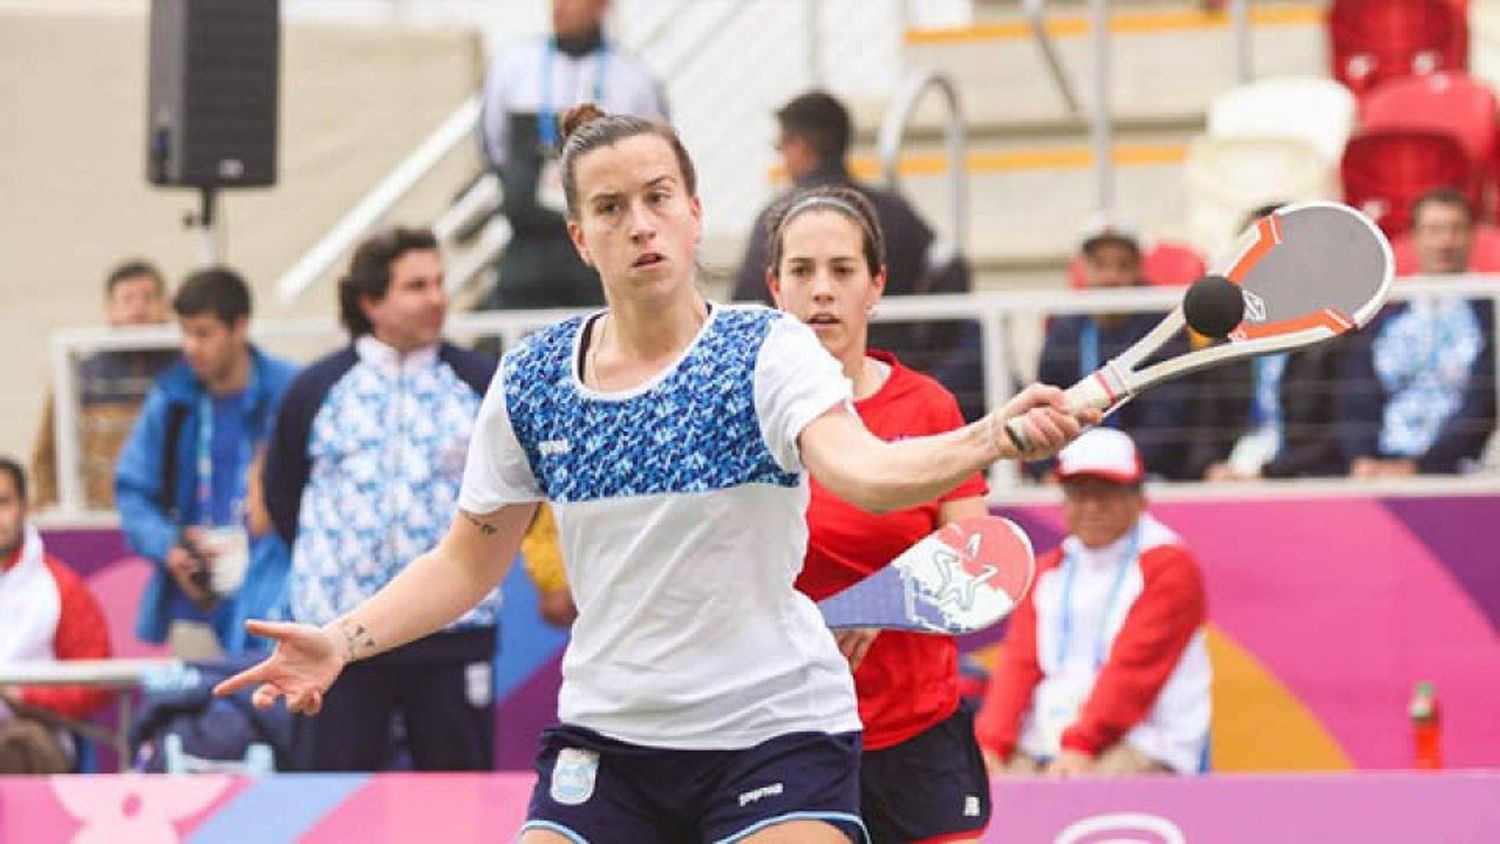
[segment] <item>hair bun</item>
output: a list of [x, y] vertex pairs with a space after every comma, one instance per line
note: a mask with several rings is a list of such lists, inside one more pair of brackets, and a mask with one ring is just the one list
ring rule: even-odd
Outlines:
[[592, 102], [584, 102], [568, 109], [559, 120], [561, 139], [563, 143], [579, 129], [591, 122], [606, 117], [605, 113]]

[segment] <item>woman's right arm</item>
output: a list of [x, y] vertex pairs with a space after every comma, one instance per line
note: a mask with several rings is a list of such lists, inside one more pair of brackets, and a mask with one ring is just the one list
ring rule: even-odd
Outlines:
[[335, 637], [346, 661], [368, 657], [397, 647], [441, 629], [475, 606], [504, 579], [520, 546], [521, 539], [536, 507], [535, 503], [507, 505], [491, 513], [479, 515], [459, 510], [447, 534], [434, 549], [416, 558], [381, 590], [350, 612], [324, 626]]
[[[1084, 427], [1099, 423], [1099, 411], [1087, 410], [1075, 417], [1067, 412], [1061, 389], [1033, 384], [1002, 407], [975, 423], [946, 433], [885, 443], [867, 431], [853, 413], [839, 405], [806, 425], [798, 439], [801, 459], [814, 478], [839, 497], [871, 512], [887, 512], [923, 503], [942, 496], [975, 473], [1002, 459], [1034, 459], [1051, 455], [1076, 438]], [[1007, 421], [1021, 417], [1033, 448], [1022, 454], [1003, 430]]]
[[366, 602], [324, 626], [247, 621], [248, 633], [277, 641], [272, 657], [218, 685], [214, 693], [224, 695], [255, 684], [254, 705], [265, 708], [284, 695], [291, 710], [314, 715], [321, 707], [322, 697], [347, 663], [392, 649], [443, 628], [472, 607], [505, 578], [537, 504], [510, 504], [483, 515], [460, 511], [439, 546], [417, 558]]

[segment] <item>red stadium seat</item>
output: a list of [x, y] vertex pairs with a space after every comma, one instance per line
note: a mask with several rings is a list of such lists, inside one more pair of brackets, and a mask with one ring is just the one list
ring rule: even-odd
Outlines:
[[1459, 140], [1473, 163], [1490, 170], [1496, 151], [1497, 125], [1497, 102], [1495, 94], [1485, 85], [1460, 72], [1442, 72], [1418, 77], [1406, 77], [1388, 80], [1370, 92], [1360, 103], [1362, 124], [1365, 129], [1424, 129], [1449, 133]]
[[1480, 175], [1459, 142], [1451, 134], [1421, 130], [1374, 129], [1362, 131], [1349, 141], [1340, 164], [1346, 203], [1367, 213], [1392, 238], [1404, 233], [1409, 226], [1409, 214], [1412, 203], [1426, 191], [1439, 187], [1453, 187], [1461, 191], [1475, 208], [1480, 207], [1481, 189]]
[[1328, 25], [1333, 76], [1361, 96], [1384, 80], [1396, 77], [1467, 68], [1467, 17], [1460, 0], [1334, 0], [1329, 12]]
[[[1148, 283], [1154, 286], [1186, 286], [1206, 274], [1206, 265], [1203, 258], [1190, 246], [1169, 242], [1147, 240], [1143, 262], [1143, 271]], [[1069, 286], [1074, 289], [1082, 289], [1085, 285], [1083, 257], [1075, 255], [1068, 263]]]
[[[1468, 269], [1474, 272], [1487, 273], [1500, 273], [1500, 227], [1488, 224], [1482, 224], [1476, 227], [1474, 242], [1469, 261]], [[1395, 260], [1395, 271], [1398, 276], [1410, 276], [1419, 273], [1418, 261], [1411, 240], [1411, 236], [1409, 232], [1395, 239], [1392, 244]]]

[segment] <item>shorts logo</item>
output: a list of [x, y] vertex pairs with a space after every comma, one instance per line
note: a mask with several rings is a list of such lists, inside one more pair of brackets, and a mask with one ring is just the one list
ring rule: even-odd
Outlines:
[[766, 797], [783, 795], [784, 789], [783, 783], [778, 782], [742, 793], [738, 796], [739, 806], [743, 807], [751, 803], [756, 802]]
[[980, 801], [978, 797], [973, 795], [967, 795], [964, 800], [963, 817], [979, 817], [981, 813]]
[[554, 456], [567, 454], [571, 451], [570, 442], [566, 439], [552, 439], [538, 442], [538, 450], [542, 456]]
[[588, 801], [594, 792], [600, 756], [596, 751], [574, 748], [564, 748], [559, 754], [553, 768], [549, 792], [551, 798], [559, 804], [573, 806], [580, 805]]

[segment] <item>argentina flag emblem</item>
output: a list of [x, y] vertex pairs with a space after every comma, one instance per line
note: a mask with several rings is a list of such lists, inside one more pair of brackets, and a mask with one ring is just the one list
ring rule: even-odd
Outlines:
[[564, 748], [559, 753], [552, 772], [549, 794], [553, 800], [562, 805], [579, 805], [589, 801], [594, 791], [599, 762], [599, 752], [578, 748]]

